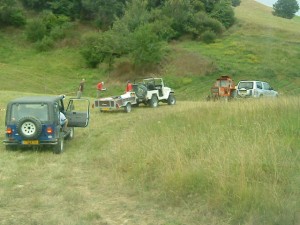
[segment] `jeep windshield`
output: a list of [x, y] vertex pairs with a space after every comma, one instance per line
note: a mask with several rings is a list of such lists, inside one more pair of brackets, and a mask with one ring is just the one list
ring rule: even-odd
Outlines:
[[238, 86], [238, 89], [243, 89], [241, 88], [248, 89], [253, 89], [253, 82], [240, 82]]
[[21, 104], [14, 104], [12, 105], [11, 116], [11, 121], [17, 121], [22, 118], [25, 117], [34, 117], [40, 120], [41, 121], [45, 121], [49, 120], [48, 109], [48, 105], [43, 103], [36, 104], [32, 103], [28, 104], [29, 103], [23, 104], [19, 103]]

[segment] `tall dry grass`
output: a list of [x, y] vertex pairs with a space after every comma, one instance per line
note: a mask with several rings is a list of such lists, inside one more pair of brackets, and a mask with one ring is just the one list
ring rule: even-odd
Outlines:
[[[175, 107], [162, 107], [154, 113], [150, 111], [144, 112], [143, 118], [138, 118], [132, 129], [122, 135], [122, 145], [112, 146], [112, 161], [116, 173], [119, 178], [123, 178], [139, 192], [143, 193], [148, 191], [152, 198], [166, 202], [165, 204], [199, 206], [203, 204], [216, 214], [229, 220], [229, 224], [295, 224], [295, 219], [299, 211], [299, 181], [300, 117], [299, 113], [300, 105], [300, 99], [296, 97], [272, 100], [268, 99], [259, 100], [237, 101], [228, 103], [220, 102], [181, 102]], [[198, 221], [203, 216], [200, 211]]]

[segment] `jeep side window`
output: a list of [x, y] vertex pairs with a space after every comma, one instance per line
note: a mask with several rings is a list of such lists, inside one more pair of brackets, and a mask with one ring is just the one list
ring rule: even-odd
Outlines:
[[261, 82], [257, 82], [257, 87], [258, 89], [262, 89], [262, 83]]
[[264, 90], [270, 90], [270, 88], [269, 84], [264, 82], [263, 85], [264, 83]]

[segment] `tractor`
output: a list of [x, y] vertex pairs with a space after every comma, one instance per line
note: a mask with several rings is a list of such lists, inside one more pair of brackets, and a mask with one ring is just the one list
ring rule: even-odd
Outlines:
[[218, 78], [213, 86], [212, 88], [211, 86], [211, 92], [209, 96], [207, 98], [208, 102], [210, 100], [216, 101], [217, 100], [223, 100], [227, 101], [233, 99], [236, 95], [236, 88], [233, 79], [229, 76], [225, 75]]

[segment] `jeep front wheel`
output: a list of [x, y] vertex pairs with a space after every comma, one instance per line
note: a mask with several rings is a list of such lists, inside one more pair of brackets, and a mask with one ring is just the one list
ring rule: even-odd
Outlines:
[[158, 99], [156, 95], [152, 95], [151, 99], [149, 100], [149, 104], [151, 108], [154, 108], [158, 106]]
[[37, 119], [33, 117], [24, 117], [20, 119], [17, 124], [17, 130], [21, 137], [28, 139], [32, 139], [36, 138], [40, 135], [42, 130], [42, 126], [41, 122]]
[[167, 100], [168, 105], [174, 105], [176, 103], [176, 99], [174, 95], [172, 94], [170, 94]]

